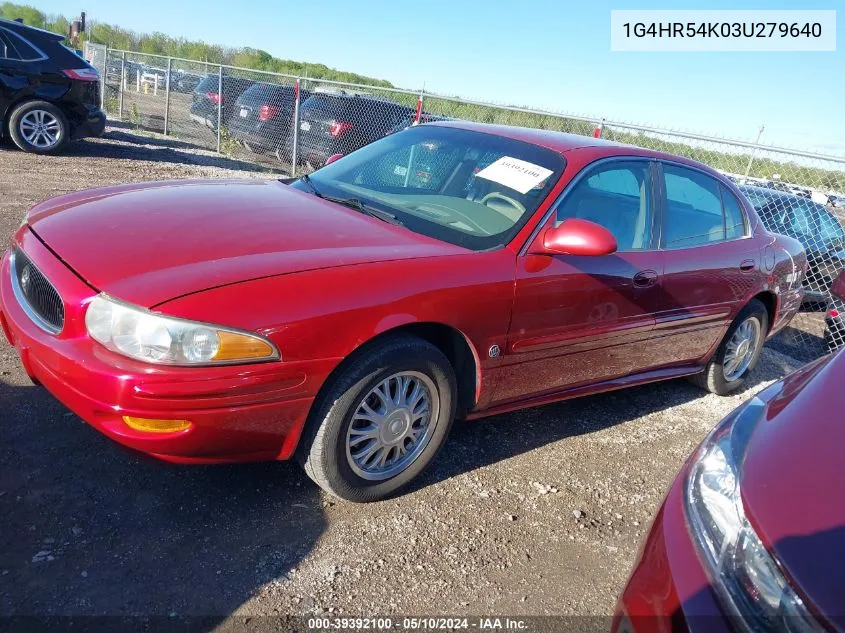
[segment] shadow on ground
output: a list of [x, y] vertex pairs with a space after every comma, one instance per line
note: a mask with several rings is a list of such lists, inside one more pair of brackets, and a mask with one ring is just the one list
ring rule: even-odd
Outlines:
[[[621, 424], [686, 403], [706, 397], [706, 393], [685, 379], [675, 379], [592, 396], [582, 397], [471, 422], [457, 422], [444, 449], [416, 487], [421, 488], [463, 473], [496, 463], [567, 438], [594, 432]], [[785, 356], [765, 351], [760, 361], [744, 387], [737, 394], [746, 398], [759, 391], [761, 385], [781, 378], [803, 364]]]
[[286, 574], [308, 554], [325, 527], [319, 492], [293, 464], [283, 463], [205, 467], [182, 467], [144, 460], [126, 453], [68, 411], [38, 386], [9, 386], [0, 377], [0, 396], [3, 440], [0, 449], [0, 617], [15, 615], [60, 615], [229, 616], [265, 584]]
[[86, 139], [66, 144], [60, 155], [69, 157], [137, 160], [209, 167], [251, 172], [282, 173], [281, 167], [265, 165], [216, 154], [206, 147], [170, 137], [148, 135], [144, 130], [136, 130], [127, 124], [110, 122], [107, 130], [102, 139]]

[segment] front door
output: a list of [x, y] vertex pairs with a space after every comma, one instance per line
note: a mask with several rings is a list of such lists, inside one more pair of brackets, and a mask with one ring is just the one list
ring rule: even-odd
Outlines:
[[590, 220], [610, 230], [617, 239], [618, 252], [600, 257], [523, 254], [518, 258], [514, 306], [507, 350], [498, 376], [496, 404], [598, 382], [637, 372], [650, 366], [649, 342], [661, 300], [662, 257], [656, 247], [654, 193], [651, 164], [647, 159], [603, 160], [587, 168], [567, 190], [543, 230], [572, 217]]

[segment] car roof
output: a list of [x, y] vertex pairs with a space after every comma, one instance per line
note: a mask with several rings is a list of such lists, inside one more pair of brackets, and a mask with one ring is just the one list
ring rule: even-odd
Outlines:
[[682, 156], [656, 151], [617, 142], [558, 131], [493, 124], [477, 123], [461, 120], [447, 120], [425, 123], [428, 125], [457, 128], [497, 135], [547, 148], [562, 154], [578, 151], [588, 152], [596, 158], [618, 156], [633, 156], [653, 158], [681, 163], [696, 167], [727, 181], [729, 180], [718, 172], [705, 164]]
[[32, 26], [13, 20], [9, 20], [5, 18], [0, 18], [0, 26], [8, 28], [21, 34], [36, 34], [47, 37], [54, 40], [63, 40], [65, 36], [54, 32]]

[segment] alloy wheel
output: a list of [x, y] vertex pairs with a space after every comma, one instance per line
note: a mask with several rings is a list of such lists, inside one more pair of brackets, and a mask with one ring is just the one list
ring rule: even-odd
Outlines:
[[437, 390], [433, 382], [427, 375], [412, 371], [405, 371], [391, 375], [372, 388], [360, 401], [353, 413], [346, 440], [346, 451], [348, 463], [353, 472], [363, 479], [374, 481], [390, 479], [405, 470], [423, 451], [430, 441], [438, 419], [440, 402]]

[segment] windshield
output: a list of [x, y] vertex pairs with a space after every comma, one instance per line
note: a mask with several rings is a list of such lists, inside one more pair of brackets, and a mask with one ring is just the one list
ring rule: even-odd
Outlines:
[[413, 231], [474, 250], [496, 248], [509, 242], [543, 201], [560, 176], [565, 164], [561, 155], [548, 149], [495, 135], [445, 127], [417, 126], [379, 140], [313, 173], [308, 184], [299, 181], [291, 185], [308, 192], [312, 186], [323, 195], [355, 199], [393, 214], [405, 226]]

